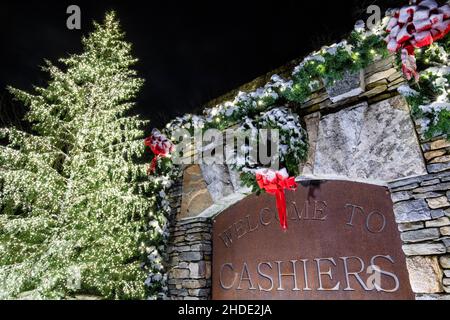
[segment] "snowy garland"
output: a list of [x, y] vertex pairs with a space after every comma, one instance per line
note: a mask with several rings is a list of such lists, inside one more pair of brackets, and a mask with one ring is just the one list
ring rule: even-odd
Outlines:
[[[413, 6], [406, 6], [399, 10], [393, 10], [393, 16], [387, 28], [390, 32], [390, 42], [389, 47], [393, 50], [404, 46], [408, 47], [406, 51], [398, 54], [398, 65], [407, 76], [408, 80], [412, 78], [409, 84], [399, 87], [398, 92], [405, 97], [411, 108], [412, 115], [419, 127], [421, 136], [426, 139], [442, 135], [450, 135], [450, 96], [449, 92], [450, 70], [449, 58], [450, 38], [448, 34], [450, 23], [450, 8], [448, 4], [440, 6], [434, 0], [424, 0]], [[405, 31], [395, 30], [398, 23], [403, 23]], [[409, 63], [404, 61], [407, 54]], [[397, 36], [394, 41], [393, 35], [397, 32]]]
[[415, 53], [415, 49], [426, 47], [445, 37], [450, 30], [450, 6], [448, 4], [441, 6], [434, 0], [424, 0], [422, 1], [413, 1], [418, 3], [416, 4], [403, 7], [394, 11], [392, 18], [390, 19], [386, 29], [389, 34], [386, 38], [386, 41], [389, 51], [396, 52], [400, 50], [401, 54], [402, 68], [403, 73], [408, 80], [414, 79], [417, 82], [419, 78], [416, 62]]
[[424, 138], [430, 138], [442, 135], [449, 135], [450, 131], [450, 65], [448, 61], [448, 50], [450, 42], [450, 38], [447, 36], [441, 44], [436, 43], [417, 55], [418, 65], [423, 68], [418, 77], [418, 82], [403, 86], [398, 89], [400, 93], [405, 97], [411, 107], [412, 114], [414, 118], [419, 124], [421, 133]]
[[[171, 219], [171, 210], [168, 193], [174, 182], [179, 177], [180, 171], [176, 168], [170, 165], [168, 160], [162, 159], [156, 165], [159, 171], [158, 177], [150, 176], [149, 179], [156, 187], [154, 191], [155, 195], [153, 199], [155, 202], [154, 212], [158, 212], [157, 218], [149, 223], [149, 235], [148, 239], [154, 239], [151, 241], [142, 243], [140, 248], [145, 257], [142, 267], [147, 271], [148, 276], [144, 283], [148, 290], [148, 299], [165, 299], [168, 293], [167, 278], [167, 273], [165, 261], [168, 261], [167, 251], [167, 247], [169, 236], [169, 223]], [[154, 214], [152, 211], [150, 215]]]
[[[244, 132], [249, 131], [255, 136], [259, 129], [267, 129], [270, 133], [270, 130], [275, 129], [279, 131], [279, 161], [282, 167], [286, 169], [290, 176], [299, 176], [299, 166], [306, 158], [308, 145], [306, 140], [307, 136], [306, 132], [302, 127], [298, 115], [294, 114], [286, 107], [279, 107], [271, 110], [254, 119], [247, 117], [237, 130]], [[247, 157], [239, 162], [235, 168], [241, 172], [241, 178], [244, 184], [251, 188], [256, 192], [260, 192], [256, 179], [255, 173], [262, 168], [257, 162], [250, 158], [251, 150], [247, 149]], [[247, 148], [251, 146], [245, 146]]]

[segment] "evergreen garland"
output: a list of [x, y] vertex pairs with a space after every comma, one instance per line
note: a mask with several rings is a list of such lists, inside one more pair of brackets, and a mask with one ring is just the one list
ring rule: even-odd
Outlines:
[[418, 83], [411, 81], [408, 86], [401, 87], [399, 91], [406, 99], [411, 108], [411, 112], [414, 119], [420, 123], [422, 134], [425, 139], [429, 139], [438, 136], [445, 135], [449, 138], [450, 119], [449, 115], [450, 107], [450, 66], [449, 62], [450, 38], [448, 34], [444, 39], [428, 47], [417, 51], [416, 55], [418, 70], [420, 74]]

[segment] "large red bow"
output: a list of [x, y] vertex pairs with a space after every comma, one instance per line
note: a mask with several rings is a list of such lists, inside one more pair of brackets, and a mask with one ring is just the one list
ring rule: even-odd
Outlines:
[[264, 169], [256, 171], [256, 179], [258, 184], [260, 188], [265, 190], [268, 193], [276, 196], [276, 203], [277, 205], [280, 223], [283, 230], [287, 230], [287, 217], [286, 208], [285, 189], [290, 190], [295, 190], [297, 187], [294, 176], [290, 178], [285, 168], [280, 171], [276, 171], [268, 169]]
[[146, 138], [144, 142], [146, 146], [150, 147], [155, 156], [152, 161], [147, 173], [153, 173], [156, 169], [157, 161], [161, 158], [167, 157], [168, 155], [174, 151], [174, 144], [156, 129], [153, 129], [150, 137]]
[[434, 0], [425, 0], [416, 5], [407, 6], [396, 11], [387, 26], [388, 37], [385, 39], [388, 44], [388, 50], [392, 52], [396, 52], [402, 48], [402, 70], [408, 81], [414, 77], [417, 82], [419, 76], [417, 72], [414, 49], [425, 47], [442, 38], [450, 31], [450, 5], [439, 6]]

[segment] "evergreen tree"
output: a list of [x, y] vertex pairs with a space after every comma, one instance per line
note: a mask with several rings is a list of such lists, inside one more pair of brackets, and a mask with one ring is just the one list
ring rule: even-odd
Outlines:
[[[153, 295], [161, 287], [162, 273], [161, 258], [158, 251], [166, 221], [163, 211], [156, 209], [158, 189], [155, 181], [147, 178], [145, 165], [137, 163], [144, 151], [142, 127], [147, 123], [129, 114], [133, 100], [144, 83], [131, 67], [138, 61], [131, 56], [131, 45], [126, 42], [114, 13], [108, 13], [103, 24], [95, 24], [95, 31], [83, 40], [84, 52], [59, 61], [61, 68], [48, 62], [44, 69], [50, 74], [49, 86], [36, 88], [33, 94], [10, 88], [14, 96], [29, 107], [26, 118], [32, 125], [31, 134], [13, 128], [1, 129], [0, 138], [8, 139], [8, 144], [0, 148], [0, 298], [63, 298], [77, 294], [97, 295], [105, 298], [138, 299]], [[142, 264], [147, 255], [152, 258], [152, 264]], [[146, 291], [145, 282], [150, 285], [150, 292]]]

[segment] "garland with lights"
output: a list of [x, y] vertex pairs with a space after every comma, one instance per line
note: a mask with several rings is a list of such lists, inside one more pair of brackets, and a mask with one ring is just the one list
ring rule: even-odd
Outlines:
[[449, 53], [450, 37], [448, 36], [440, 43], [435, 43], [426, 49], [422, 50], [417, 53], [418, 75], [417, 81], [403, 86], [399, 88], [399, 92], [405, 97], [411, 107], [412, 115], [414, 119], [418, 122], [420, 129], [420, 134], [426, 139], [444, 135], [448, 137], [450, 133], [450, 72]]
[[438, 136], [445, 136], [449, 139], [450, 129], [450, 64], [449, 60], [450, 42], [450, 5], [439, 6], [434, 0], [424, 0], [413, 6], [405, 7], [396, 11], [389, 24], [393, 29], [397, 21], [409, 23], [419, 34], [410, 33], [403, 34], [402, 40], [406, 39], [408, 55], [414, 58], [411, 70], [404, 63], [405, 53], [398, 57], [398, 63], [406, 73], [406, 78], [414, 78], [408, 85], [401, 86], [398, 90], [406, 99], [411, 108], [411, 112], [413, 117], [419, 125], [420, 133], [424, 139], [428, 139]]

